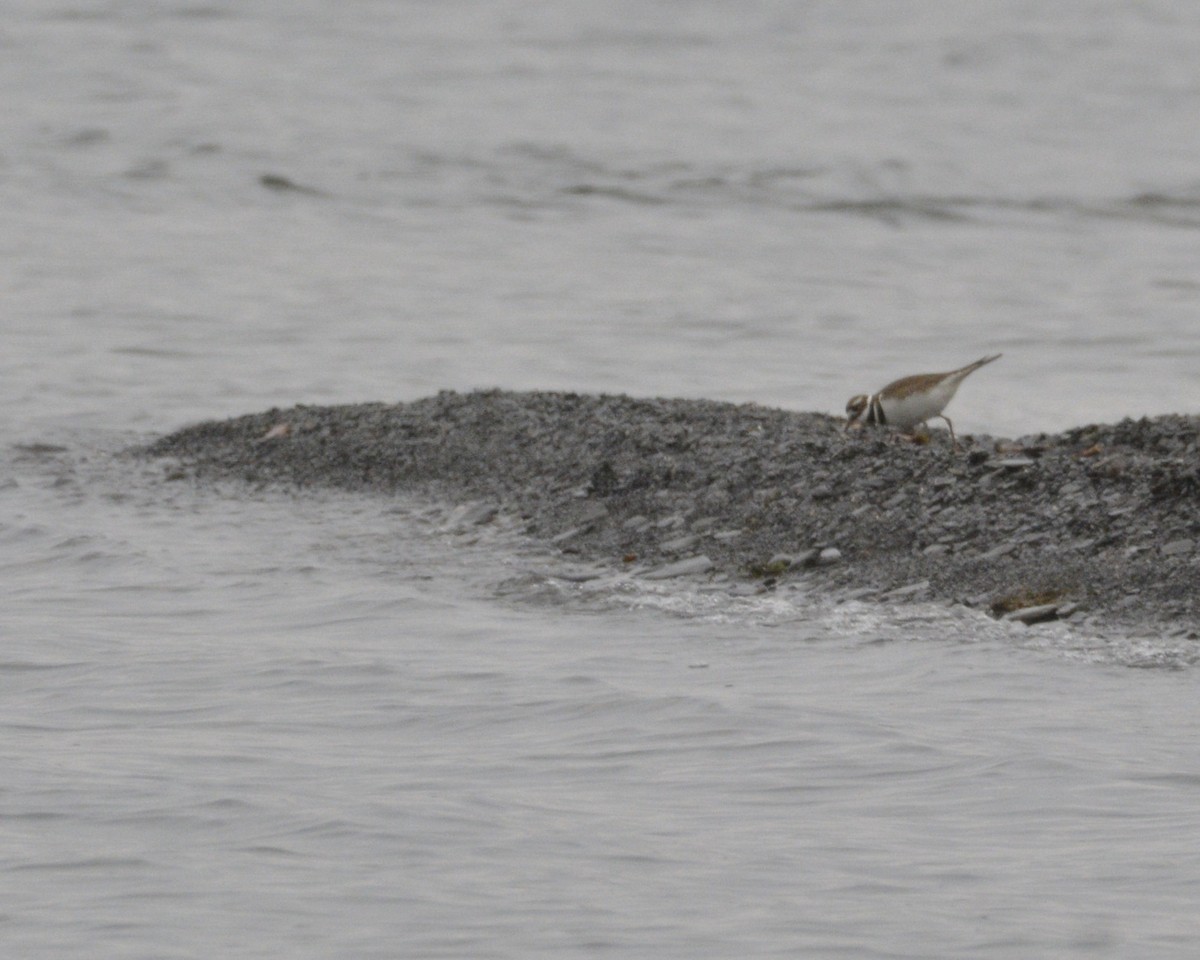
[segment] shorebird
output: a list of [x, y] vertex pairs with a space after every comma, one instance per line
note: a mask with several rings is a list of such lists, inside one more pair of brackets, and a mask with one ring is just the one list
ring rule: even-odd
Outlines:
[[961, 382], [974, 371], [999, 358], [1002, 354], [994, 354], [950, 372], [908, 376], [892, 382], [873, 395], [858, 394], [849, 400], [846, 409], [848, 419], [846, 430], [856, 423], [891, 425], [907, 432], [935, 417], [946, 420], [954, 447], [959, 449], [952, 422], [942, 412], [954, 396]]

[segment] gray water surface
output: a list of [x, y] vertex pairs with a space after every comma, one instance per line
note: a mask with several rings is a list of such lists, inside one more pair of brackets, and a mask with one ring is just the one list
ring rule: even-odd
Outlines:
[[441, 389], [495, 386], [698, 396], [828, 411], [896, 376], [1006, 354], [964, 386], [951, 411], [958, 429], [1013, 436], [1131, 415], [1200, 410], [1197, 17], [1183, 2], [1021, 4], [554, 3], [24, 2], [0, 14], [0, 202], [4, 203], [0, 455], [0, 753], [0, 946], [7, 957], [66, 957], [1194, 957], [1200, 942], [1200, 759], [1194, 641], [1184, 636], [1083, 635], [1064, 624], [1026, 630], [965, 609], [831, 604], [798, 588], [738, 599], [706, 582], [639, 585], [617, 574], [579, 585], [545, 577], [546, 553], [501, 522], [463, 534], [440, 504], [236, 488], [199, 489], [119, 451], [188, 422], [292, 404], [411, 399]]

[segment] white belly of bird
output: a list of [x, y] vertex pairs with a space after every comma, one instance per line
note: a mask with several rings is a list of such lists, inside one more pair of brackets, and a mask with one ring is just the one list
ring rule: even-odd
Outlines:
[[909, 430], [942, 412], [956, 391], [958, 383], [943, 383], [930, 392], [915, 393], [901, 398], [882, 397], [881, 402], [888, 424], [903, 430]]

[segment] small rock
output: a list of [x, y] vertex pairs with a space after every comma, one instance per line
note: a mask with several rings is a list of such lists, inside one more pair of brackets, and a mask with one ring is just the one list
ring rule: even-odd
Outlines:
[[821, 565], [831, 565], [839, 563], [842, 558], [842, 553], [838, 548], [830, 547], [821, 550], [816, 561]]
[[904, 600], [921, 594], [927, 591], [930, 585], [930, 580], [923, 580], [898, 588], [894, 589], [882, 594], [882, 599], [893, 600]]
[[608, 508], [603, 503], [594, 502], [588, 504], [579, 516], [579, 522], [585, 524], [591, 524], [608, 516]]
[[929, 557], [937, 557], [947, 555], [950, 551], [950, 547], [944, 543], [936, 543], [928, 546], [922, 551], [923, 555]]
[[712, 534], [712, 539], [722, 543], [727, 543], [740, 538], [744, 531], [740, 529], [729, 529]]
[[558, 567], [532, 571], [544, 577], [571, 582], [580, 583], [598, 579], [607, 572], [601, 568], [582, 564], [573, 564]]
[[559, 545], [566, 542], [583, 533], [586, 529], [586, 525], [572, 527], [550, 538], [548, 543]]
[[807, 568], [815, 566], [820, 560], [821, 554], [821, 550], [817, 548], [810, 548], [795, 554], [792, 558], [793, 565], [802, 568]]
[[660, 544], [660, 548], [665, 552], [674, 553], [680, 553], [692, 548], [698, 542], [699, 538], [692, 534], [687, 534], [682, 536], [665, 541]]
[[1015, 471], [1031, 466], [1036, 462], [1032, 459], [1027, 457], [1009, 457], [995, 462], [991, 465], [998, 470]]
[[1195, 544], [1192, 539], [1183, 538], [1169, 542], [1161, 547], [1161, 553], [1165, 556], [1180, 556], [1187, 555], [1193, 552]]
[[1058, 611], [1061, 605], [1057, 603], [1045, 604], [1027, 607], [1011, 611], [1003, 616], [1003, 620], [1023, 622], [1027, 625], [1053, 620], [1058, 617]]
[[984, 553], [979, 555], [977, 559], [987, 561], [1001, 558], [1013, 552], [1016, 548], [1016, 544], [1009, 542], [998, 546]]
[[470, 525], [481, 525], [489, 522], [496, 517], [498, 510], [494, 505], [481, 503], [474, 506], [467, 510], [465, 514], [460, 518], [460, 523], [465, 526]]
[[704, 555], [698, 555], [654, 568], [643, 575], [646, 579], [653, 580], [669, 579], [682, 576], [702, 574], [712, 569], [714, 565], [712, 560]]
[[464, 532], [471, 527], [482, 525], [489, 522], [496, 517], [498, 511], [495, 506], [477, 501], [461, 504], [453, 510], [440, 529], [444, 532], [459, 533]]

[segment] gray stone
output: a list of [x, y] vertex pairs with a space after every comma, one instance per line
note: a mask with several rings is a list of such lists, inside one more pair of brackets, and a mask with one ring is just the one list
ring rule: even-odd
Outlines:
[[1195, 545], [1193, 539], [1183, 538], [1169, 542], [1162, 546], [1161, 553], [1165, 556], [1182, 556], [1191, 554], [1194, 550]]
[[1031, 606], [1015, 610], [1005, 614], [1003, 620], [1016, 621], [1029, 625], [1057, 619], [1060, 604], [1056, 603]]
[[494, 519], [498, 513], [497, 507], [491, 504], [475, 501], [460, 505], [453, 510], [441, 528], [446, 532], [464, 532], [472, 527], [482, 525]]
[[660, 566], [652, 569], [643, 574], [644, 579], [659, 580], [703, 574], [712, 569], [714, 565], [712, 560], [708, 556], [698, 555]]
[[840, 595], [839, 599], [842, 603], [876, 596], [881, 592], [877, 589], [872, 587], [858, 587], [860, 588], [851, 589]]
[[1011, 457], [995, 461], [990, 465], [997, 470], [1015, 471], [1021, 470], [1030, 466], [1034, 465], [1035, 461], [1027, 457]]
[[817, 565], [820, 560], [822, 551], [817, 548], [811, 548], [799, 552], [793, 556], [793, 565], [802, 568], [808, 568]]
[[977, 559], [985, 561], [997, 560], [1006, 556], [1014, 551], [1018, 546], [1014, 543], [1009, 542], [999, 545], [984, 553], [978, 555]]
[[603, 503], [593, 502], [587, 505], [581, 512], [578, 519], [581, 524], [592, 524], [600, 520], [605, 519], [608, 515], [608, 509]]
[[930, 586], [930, 580], [923, 580], [885, 592], [881, 595], [883, 599], [890, 600], [904, 600], [909, 599], [927, 592]]
[[695, 534], [688, 534], [662, 542], [659, 547], [665, 552], [672, 553], [681, 553], [695, 546], [699, 539]]

